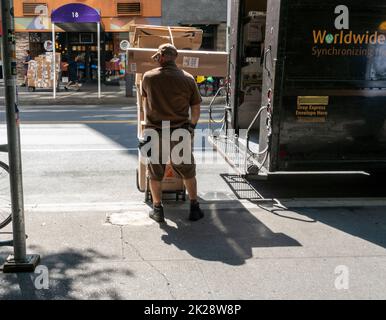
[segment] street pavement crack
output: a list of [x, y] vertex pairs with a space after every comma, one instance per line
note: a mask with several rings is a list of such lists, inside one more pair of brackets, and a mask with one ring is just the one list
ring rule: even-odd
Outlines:
[[176, 296], [173, 293], [171, 287], [171, 283], [167, 276], [163, 273], [153, 264], [149, 261], [144, 258], [141, 254], [139, 250], [132, 244], [126, 241], [125, 244], [129, 245], [143, 262], [147, 264], [153, 269], [165, 280], [168, 290], [169, 294], [173, 300], [177, 300]]
[[[201, 275], [205, 283], [207, 288], [208, 288], [208, 294], [212, 296], [214, 296], [214, 293], [209, 284], [206, 278], [199, 262], [196, 262], [196, 264], [197, 268]], [[213, 299], [216, 300], [216, 298]]]
[[124, 247], [124, 242], [125, 244], [124, 240], [123, 231], [123, 227], [120, 227], [120, 231], [121, 235], [120, 234], [121, 242], [121, 250], [122, 260], [125, 260]]

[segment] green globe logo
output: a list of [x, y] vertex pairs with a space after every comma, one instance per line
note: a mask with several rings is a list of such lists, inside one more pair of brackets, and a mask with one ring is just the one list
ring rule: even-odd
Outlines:
[[328, 44], [332, 44], [334, 40], [334, 36], [332, 34], [328, 34], [325, 39], [326, 43]]

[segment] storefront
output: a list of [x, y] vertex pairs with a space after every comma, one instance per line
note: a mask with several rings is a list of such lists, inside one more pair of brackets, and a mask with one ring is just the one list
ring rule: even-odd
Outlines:
[[[77, 62], [77, 80], [88, 80], [97, 79], [98, 87], [98, 98], [101, 94], [101, 34], [103, 26], [101, 23], [101, 16], [98, 10], [84, 4], [76, 3], [72, 3], [63, 6], [53, 11], [51, 16], [52, 32], [52, 36], [53, 66], [57, 63], [57, 58], [64, 61], [68, 67], [68, 61], [72, 60]], [[63, 46], [57, 41], [56, 32], [56, 26], [66, 32], [64, 40], [62, 42]], [[54, 99], [56, 96], [57, 77], [53, 76], [54, 82], [53, 87]], [[55, 72], [60, 73], [65, 70], [61, 67]], [[68, 51], [63, 57], [63, 47]], [[73, 37], [71, 39], [67, 36], [71, 33]], [[79, 46], [73, 46], [77, 43], [81, 43]]]
[[[80, 81], [97, 81], [95, 68], [97, 60], [97, 33], [87, 32], [56, 32], [56, 51], [62, 55], [63, 61], [65, 61], [72, 55], [79, 55], [84, 62], [80, 65]], [[121, 33], [106, 32], [102, 30], [101, 35], [101, 56], [103, 76], [101, 81], [110, 84], [116, 78], [112, 77], [119, 71], [120, 74], [124, 74], [125, 54], [120, 49], [119, 45], [122, 40], [128, 40], [130, 36], [130, 32], [119, 32]], [[52, 41], [52, 34], [47, 32], [30, 32], [28, 38], [28, 46], [32, 57], [36, 57], [47, 52], [45, 45]], [[118, 64], [116, 61], [117, 57], [119, 60]]]
[[[131, 27], [136, 24], [146, 24], [159, 25], [161, 21], [160, 17], [161, 13], [160, 6], [158, 12], [154, 11], [154, 6], [149, 5], [155, 1], [140, 1], [143, 9], [136, 15], [126, 15], [118, 11], [120, 3], [128, 1], [123, 0], [111, 1], [109, 7], [105, 1], [90, 0], [86, 1], [75, 1], [54, 8], [58, 2], [64, 3], [68, 1], [50, 1], [46, 4], [36, 5], [33, 10], [36, 14], [30, 16], [23, 14], [21, 5], [15, 4], [16, 13], [15, 18], [18, 70], [18, 79], [20, 84], [23, 80], [23, 74], [22, 63], [25, 58], [26, 50], [30, 50], [33, 58], [43, 55], [50, 51], [60, 52], [61, 65], [75, 57], [79, 57], [78, 68], [79, 81], [88, 85], [98, 85], [98, 73], [102, 85], [116, 85], [125, 77], [125, 54], [120, 48], [121, 40], [129, 40]], [[82, 23], [82, 10], [87, 8], [91, 12], [97, 12], [99, 16], [100, 33], [97, 32], [97, 23], [93, 22]], [[59, 20], [55, 21], [55, 13], [62, 11], [66, 8], [70, 8], [66, 21]], [[53, 24], [55, 32], [55, 47], [52, 48]], [[66, 69], [59, 71], [66, 81]], [[64, 80], [60, 77], [59, 81]]]
[[[98, 37], [97, 32], [60, 32], [56, 33], [56, 52], [61, 53], [64, 62], [65, 61], [74, 56], [79, 56], [81, 62], [79, 67], [80, 79], [81, 82], [90, 82], [97, 80], [98, 47], [97, 40]], [[103, 75], [103, 82], [109, 82], [114, 71], [120, 71], [124, 63], [125, 55], [120, 50], [119, 45], [120, 41], [129, 39], [129, 33], [116, 33], [106, 32], [101, 29], [101, 45], [100, 49]], [[118, 63], [115, 62], [119, 59]]]

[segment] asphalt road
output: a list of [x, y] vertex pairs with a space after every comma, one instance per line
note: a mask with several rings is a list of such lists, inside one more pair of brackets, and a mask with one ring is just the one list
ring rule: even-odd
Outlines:
[[[22, 146], [26, 189], [32, 192], [26, 192], [27, 200], [35, 193], [45, 194], [44, 202], [57, 192], [57, 197], [53, 198], [54, 202], [64, 198], [66, 203], [75, 196], [80, 201], [81, 196], [86, 203], [98, 199], [122, 201], [128, 196], [138, 198], [134, 182], [137, 165], [137, 114], [135, 106], [110, 107], [102, 106], [33, 106], [21, 108], [21, 116]], [[386, 184], [383, 183], [385, 176], [371, 176], [364, 174], [323, 174], [321, 175], [285, 175], [273, 176], [267, 181], [251, 181], [250, 186], [257, 190], [258, 197], [263, 198], [299, 199], [308, 198], [386, 198]], [[236, 184], [229, 184], [229, 178], [226, 174], [221, 177], [231, 188], [230, 192], [241, 198], [248, 198], [248, 191], [246, 197], [238, 193]], [[6, 142], [4, 119], [4, 111], [0, 111], [0, 120], [3, 124], [0, 128], [0, 143]], [[208, 125], [207, 106], [203, 108], [199, 129], [205, 129]], [[202, 147], [196, 145], [196, 152], [205, 153], [211, 152], [207, 143]], [[59, 186], [55, 184], [59, 177], [61, 182]], [[217, 118], [221, 117], [220, 109], [218, 109]], [[36, 195], [32, 197], [37, 201], [41, 200]], [[38, 185], [42, 190], [37, 189], [33, 186]], [[209, 168], [208, 163], [202, 170]], [[65, 191], [72, 188], [73, 192]], [[204, 176], [204, 180], [211, 178]]]
[[[138, 166], [136, 106], [116, 107], [88, 106], [71, 106], [61, 107], [53, 107], [26, 107], [21, 109], [21, 133], [25, 199], [27, 206], [32, 206], [38, 203], [43, 204], [93, 203], [97, 202], [106, 203], [112, 203], [143, 199], [143, 195], [136, 190], [136, 171]], [[6, 130], [4, 122], [4, 110], [0, 114], [3, 125], [0, 128], [0, 143], [6, 143]], [[204, 106], [199, 128], [207, 128], [208, 117]], [[195, 150], [199, 158], [208, 146], [204, 145]], [[204, 167], [204, 172], [216, 166], [216, 163]], [[3, 154], [0, 158], [7, 162], [7, 156]]]

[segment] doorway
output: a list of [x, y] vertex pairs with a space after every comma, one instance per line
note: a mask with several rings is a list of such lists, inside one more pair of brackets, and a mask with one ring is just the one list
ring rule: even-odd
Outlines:
[[97, 50], [98, 46], [96, 41], [97, 37], [96, 33], [72, 32], [65, 33], [57, 33], [57, 52], [61, 53], [63, 62], [67, 62], [77, 56], [80, 58], [78, 62], [78, 77], [80, 82], [85, 83], [96, 83], [98, 80], [98, 54]]

